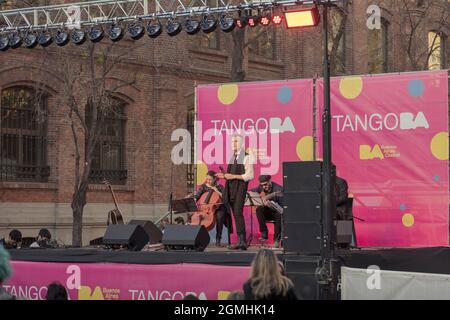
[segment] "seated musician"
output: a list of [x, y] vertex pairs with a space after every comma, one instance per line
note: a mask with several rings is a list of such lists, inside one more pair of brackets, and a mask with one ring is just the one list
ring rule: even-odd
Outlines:
[[[227, 228], [231, 228], [231, 217], [228, 213], [227, 207], [222, 203], [219, 208], [215, 211], [216, 219], [216, 246], [221, 246], [221, 240], [223, 227], [226, 223]], [[212, 171], [208, 171], [206, 178], [205, 183], [201, 185], [197, 192], [194, 196], [195, 200], [198, 201], [204, 193], [212, 189], [218, 193], [221, 197], [224, 190], [224, 187], [220, 184], [217, 183], [218, 178], [216, 176], [216, 172]]]
[[281, 236], [282, 218], [281, 213], [277, 212], [274, 208], [267, 203], [270, 201], [275, 201], [282, 209], [283, 203], [283, 187], [271, 181], [271, 175], [261, 175], [259, 178], [259, 186], [251, 190], [260, 194], [264, 205], [256, 207], [256, 212], [261, 234], [260, 241], [264, 241], [268, 240], [268, 229], [265, 221], [274, 221], [274, 247], [278, 248], [280, 244]]

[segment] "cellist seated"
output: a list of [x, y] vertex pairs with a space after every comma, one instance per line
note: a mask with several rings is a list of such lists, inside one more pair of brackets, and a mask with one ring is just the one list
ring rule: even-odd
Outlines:
[[[218, 207], [215, 211], [216, 231], [216, 246], [221, 246], [221, 242], [223, 227], [226, 223], [228, 229], [231, 227], [231, 218], [226, 207], [223, 203], [222, 199], [222, 195], [224, 188], [222, 185], [217, 183], [216, 171], [209, 171], [206, 176], [205, 183], [200, 186], [197, 192], [194, 197], [197, 202], [201, 199], [203, 195], [208, 194], [212, 190], [220, 195], [220, 201]], [[198, 205], [201, 208], [204, 204], [199, 202]]]

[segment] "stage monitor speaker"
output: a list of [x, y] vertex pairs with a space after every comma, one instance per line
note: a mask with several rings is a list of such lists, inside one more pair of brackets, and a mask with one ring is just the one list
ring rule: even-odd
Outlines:
[[130, 225], [139, 225], [143, 227], [147, 234], [149, 238], [149, 243], [152, 244], [156, 244], [161, 242], [162, 238], [162, 232], [153, 222], [146, 220], [136, 220], [134, 219], [129, 222]]
[[320, 192], [284, 192], [283, 197], [284, 206], [283, 217], [285, 223], [298, 222], [320, 222], [321, 220], [322, 197]]
[[340, 248], [349, 248], [351, 245], [356, 246], [356, 242], [355, 240], [356, 238], [354, 232], [354, 225], [353, 220], [337, 220], [336, 222], [335, 220], [336, 232], [336, 238], [337, 246]]
[[149, 238], [144, 228], [140, 225], [134, 225], [130, 224], [126, 225], [118, 224], [113, 225], [109, 225], [103, 238], [103, 243], [107, 245], [118, 246], [122, 246], [126, 247], [130, 250], [135, 251], [140, 251], [149, 242]]
[[284, 224], [284, 251], [287, 253], [316, 254], [320, 254], [321, 248], [321, 224], [313, 222], [299, 222], [295, 223], [288, 223]]
[[162, 243], [170, 250], [193, 250], [202, 251], [208, 246], [210, 241], [210, 237], [208, 232], [204, 226], [194, 225], [178, 225], [170, 224], [165, 227], [162, 239]]

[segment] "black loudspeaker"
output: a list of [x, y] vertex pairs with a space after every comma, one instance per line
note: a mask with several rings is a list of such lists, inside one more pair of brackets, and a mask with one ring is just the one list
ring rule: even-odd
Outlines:
[[322, 162], [316, 161], [310, 162], [287, 162], [283, 163], [284, 191], [285, 192], [317, 191], [321, 192], [322, 184]]
[[321, 298], [320, 293], [320, 286], [316, 277], [316, 271], [320, 265], [320, 257], [304, 257], [300, 258], [293, 258], [293, 260], [287, 259], [285, 261], [285, 265], [286, 275], [293, 281], [296, 293], [299, 300], [317, 300]]
[[141, 225], [134, 225], [130, 224], [126, 225], [118, 224], [113, 225], [109, 225], [103, 238], [103, 243], [107, 245], [118, 246], [122, 246], [126, 247], [130, 250], [135, 251], [140, 251], [149, 241], [149, 237], [144, 229]]
[[146, 220], [132, 220], [128, 223], [131, 225], [139, 225], [143, 227], [147, 234], [149, 238], [149, 243], [152, 244], [160, 243], [162, 238], [162, 232], [153, 222]]
[[353, 220], [348, 221], [342, 220], [337, 220], [339, 221], [335, 221], [336, 229], [336, 240], [338, 247], [343, 248], [349, 248], [351, 244], [352, 245], [356, 246], [356, 244], [354, 239], [356, 238], [354, 232], [354, 225]]
[[320, 192], [284, 192], [283, 197], [284, 204], [284, 209], [283, 213], [284, 223], [299, 222], [321, 222], [322, 197]]
[[314, 222], [297, 222], [293, 223], [288, 223], [284, 225], [284, 252], [289, 253], [314, 254], [320, 254], [321, 246], [321, 224]]
[[208, 246], [210, 241], [210, 237], [208, 232], [204, 226], [194, 225], [174, 225], [172, 224], [165, 227], [162, 239], [162, 243], [170, 250], [193, 250], [202, 251]]

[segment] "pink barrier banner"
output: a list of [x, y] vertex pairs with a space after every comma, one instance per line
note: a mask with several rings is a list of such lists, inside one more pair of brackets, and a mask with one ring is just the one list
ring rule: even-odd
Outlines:
[[[277, 81], [246, 83], [214, 85], [202, 85], [197, 88], [197, 176], [197, 185], [203, 184], [208, 169], [218, 171], [221, 165], [226, 171], [227, 165], [232, 156], [231, 137], [237, 133], [245, 137], [245, 148], [255, 161], [254, 171], [255, 177], [250, 183], [249, 188], [258, 186], [258, 176], [262, 174], [272, 175], [272, 180], [282, 185], [283, 181], [282, 172], [282, 163], [288, 161], [313, 160], [313, 80], [289, 80], [287, 81]], [[259, 237], [259, 229], [255, 215], [253, 221], [254, 240]], [[246, 210], [245, 215], [248, 234], [250, 231], [250, 211]], [[273, 233], [273, 225], [269, 223], [269, 233]]]
[[3, 286], [8, 293], [32, 300], [45, 300], [48, 285], [57, 280], [68, 289], [71, 300], [181, 300], [188, 294], [196, 295], [201, 300], [224, 300], [231, 291], [242, 290], [242, 285], [249, 277], [250, 267], [221, 266], [194, 264], [146, 265], [131, 264], [83, 263], [55, 263], [11, 261], [14, 275]]
[[[360, 246], [415, 247], [438, 246], [449, 246], [449, 171], [448, 116], [448, 75], [446, 71], [388, 75], [335, 78], [331, 80], [331, 101], [333, 161], [337, 167], [337, 174], [348, 181], [349, 191], [354, 197], [353, 214], [366, 221], [356, 220], [357, 238]], [[317, 96], [320, 115], [323, 109], [323, 80], [317, 80]], [[317, 149], [320, 158], [322, 149], [321, 142]], [[321, 139], [321, 121], [318, 121], [320, 133]]]

